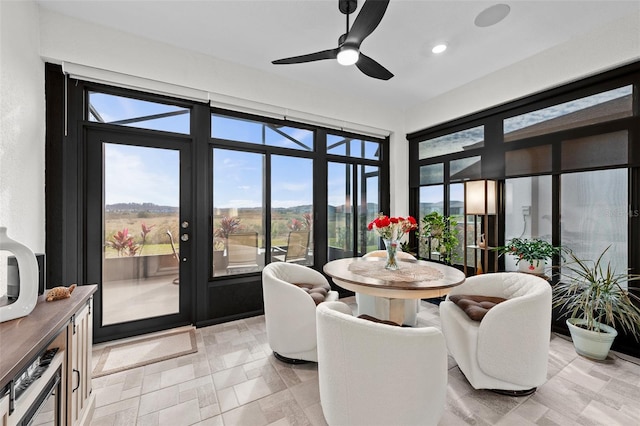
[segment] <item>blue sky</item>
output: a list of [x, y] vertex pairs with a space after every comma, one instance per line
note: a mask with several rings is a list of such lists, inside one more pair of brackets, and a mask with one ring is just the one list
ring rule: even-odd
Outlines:
[[140, 203], [149, 202], [160, 205], [177, 207], [179, 203], [179, 152], [174, 150], [131, 146], [106, 143], [104, 147], [105, 181], [105, 201], [107, 205], [117, 203]]

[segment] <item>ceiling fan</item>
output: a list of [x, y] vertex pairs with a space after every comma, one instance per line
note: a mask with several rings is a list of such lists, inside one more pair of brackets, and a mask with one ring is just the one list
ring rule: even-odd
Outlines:
[[273, 64], [292, 64], [310, 62], [328, 59], [335, 59], [342, 65], [355, 65], [365, 74], [371, 77], [383, 80], [388, 80], [393, 77], [392, 73], [374, 60], [360, 52], [360, 46], [364, 39], [370, 35], [381, 22], [390, 0], [366, 0], [362, 7], [351, 28], [349, 28], [349, 15], [354, 12], [357, 6], [357, 0], [338, 0], [339, 11], [346, 15], [346, 33], [339, 37], [337, 48], [304, 55], [286, 58], [272, 61]]

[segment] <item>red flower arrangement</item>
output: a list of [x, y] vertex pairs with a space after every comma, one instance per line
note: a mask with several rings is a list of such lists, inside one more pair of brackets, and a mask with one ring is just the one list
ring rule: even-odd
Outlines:
[[368, 224], [368, 230], [374, 230], [378, 235], [384, 239], [393, 240], [399, 240], [404, 234], [417, 229], [417, 222], [411, 215], [406, 218], [402, 217], [389, 217], [381, 213], [380, 212], [379, 216]]

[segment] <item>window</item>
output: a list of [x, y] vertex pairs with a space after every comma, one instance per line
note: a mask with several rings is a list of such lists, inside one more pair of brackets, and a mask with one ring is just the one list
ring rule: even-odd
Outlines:
[[213, 154], [213, 276], [227, 275], [259, 271], [265, 265], [265, 251], [264, 232], [265, 228], [264, 190], [265, 173], [264, 168], [265, 158], [264, 154], [214, 148]]
[[570, 170], [617, 165], [625, 165], [628, 161], [628, 131], [625, 130], [612, 133], [595, 135], [562, 141], [562, 153], [561, 158], [562, 170]]
[[628, 197], [628, 173], [626, 169], [605, 170], [563, 174], [561, 178], [561, 238], [563, 247], [571, 249], [579, 259], [595, 260], [608, 246], [609, 248], [602, 262], [611, 261], [613, 268], [619, 273], [625, 272], [628, 267], [628, 220], [635, 215], [630, 211]]
[[[423, 214], [427, 200], [440, 200], [453, 213], [455, 196], [453, 186], [479, 173], [481, 179], [494, 179], [500, 182], [500, 215], [498, 241], [500, 245], [515, 237], [542, 238], [557, 246], [573, 251], [580, 260], [593, 261], [609, 246], [603, 262], [611, 262], [617, 273], [628, 271], [635, 273], [640, 272], [640, 149], [640, 111], [638, 107], [638, 88], [640, 84], [640, 62], [626, 66], [520, 99], [407, 135], [409, 151], [411, 213]], [[453, 138], [460, 130], [482, 127], [486, 130], [483, 146], [465, 145], [462, 153], [459, 145], [452, 144], [450, 148], [436, 151], [437, 142]], [[638, 355], [638, 345], [631, 335], [619, 335], [615, 342], [622, 352]], [[557, 257], [547, 264], [546, 272], [554, 283], [561, 279], [558, 272], [567, 272], [562, 258]], [[554, 331], [566, 332], [566, 325], [558, 310], [554, 310], [552, 325]], [[501, 256], [498, 264], [499, 270], [516, 270], [513, 256]], [[627, 285], [635, 291], [640, 290], [640, 282], [632, 281]], [[481, 163], [462, 164], [472, 158], [481, 158]]]
[[376, 142], [329, 134], [327, 137], [327, 152], [328, 154], [359, 158], [377, 160], [380, 158], [380, 143]]
[[439, 163], [437, 164], [433, 164], [422, 166], [420, 168], [420, 184], [423, 185], [435, 184], [444, 182], [444, 163]]
[[380, 211], [379, 196], [379, 167], [359, 164], [329, 162], [328, 167], [328, 180], [327, 185], [328, 197], [327, 222], [328, 256], [329, 260], [360, 255], [378, 248], [378, 239], [375, 233], [369, 232], [367, 228], [368, 223], [376, 217]]
[[[517, 237], [542, 238], [572, 249], [586, 259], [593, 259], [609, 244], [613, 245], [611, 252], [620, 268], [640, 268], [639, 257], [629, 257], [627, 252], [637, 254], [637, 227], [626, 218], [634, 216], [638, 190], [637, 165], [640, 158], [633, 148], [638, 145], [636, 130], [640, 124], [637, 108], [633, 101], [637, 99], [636, 88], [640, 82], [640, 66], [636, 64], [623, 71], [618, 70], [542, 93], [428, 129], [407, 136], [415, 154], [411, 160], [412, 193], [419, 202], [411, 208], [422, 215], [436, 203], [448, 215], [453, 215], [456, 208], [453, 185], [466, 180], [491, 178], [504, 180], [501, 196], [505, 221], [501, 242]], [[515, 270], [512, 258], [504, 255], [506, 270]], [[463, 156], [472, 148], [474, 156]], [[617, 226], [612, 218], [620, 219]], [[437, 156], [437, 163], [430, 159]]]
[[482, 175], [481, 170], [481, 159], [481, 156], [471, 157], [450, 161], [450, 180], [452, 181], [471, 180], [480, 179]]
[[473, 128], [426, 140], [419, 143], [419, 159], [425, 159], [447, 154], [484, 147], [484, 126], [479, 126]]
[[211, 134], [213, 138], [264, 145], [307, 151], [314, 151], [314, 133], [310, 130], [285, 126], [241, 118], [212, 114], [211, 119]]
[[631, 116], [633, 112], [632, 105], [632, 98], [633, 86], [627, 86], [574, 100], [512, 117], [504, 120], [504, 141], [508, 142], [525, 138], [612, 120]]
[[[540, 238], [551, 243], [552, 233], [552, 176], [540, 176], [505, 179], [505, 242], [515, 238]], [[504, 256], [506, 270], [511, 271], [518, 270], [515, 264], [516, 259], [512, 256]]]
[[145, 129], [158, 130], [186, 134], [190, 134], [190, 109], [172, 105], [97, 92], [88, 91], [88, 108], [87, 115], [89, 121], [117, 125], [135, 127]]
[[[322, 261], [362, 254], [378, 247], [378, 240], [365, 227], [380, 212], [380, 168], [383, 142], [294, 127], [215, 113], [211, 115], [214, 177], [213, 194], [213, 277], [222, 277], [234, 274], [259, 272], [266, 263], [282, 261], [310, 266], [316, 264], [318, 257]], [[247, 267], [233, 267], [233, 249], [230, 242], [232, 233], [252, 233], [250, 243], [257, 255], [247, 259]], [[320, 216], [327, 223], [321, 227], [327, 238], [321, 255], [315, 250], [317, 235], [317, 219], [314, 214], [314, 205], [318, 196], [323, 199], [326, 193], [328, 208]], [[316, 191], [319, 183], [313, 181], [319, 169], [323, 175], [325, 166], [327, 175], [327, 191]], [[337, 160], [319, 164], [316, 159], [320, 156]], [[317, 153], [317, 146], [326, 146], [326, 153]], [[327, 140], [315, 141], [316, 133]]]
[[353, 256], [353, 232], [355, 225], [355, 221], [353, 207], [353, 169], [350, 164], [334, 163], [329, 163], [328, 168], [328, 180], [327, 184], [328, 198], [328, 204], [327, 213], [328, 221], [327, 225], [328, 243], [328, 259], [331, 260]]
[[552, 171], [552, 145], [542, 145], [523, 149], [508, 151], [505, 154], [505, 172], [506, 176], [514, 176], [531, 174], [548, 173]]
[[370, 222], [376, 218], [380, 210], [379, 193], [379, 167], [363, 165], [357, 165], [356, 169], [359, 176], [357, 193], [359, 201], [358, 206], [357, 247], [356, 252], [364, 254], [370, 251], [378, 249], [378, 239], [375, 233], [369, 232], [367, 226]]
[[418, 255], [423, 258], [430, 259], [438, 259], [439, 254], [431, 249], [429, 246], [429, 242], [427, 239], [421, 238], [423, 231], [423, 225], [422, 218], [428, 214], [434, 212], [444, 214], [444, 185], [439, 185], [421, 186], [419, 192], [419, 214], [416, 218], [418, 225], [418, 230], [415, 232], [418, 240]]
[[313, 159], [274, 155], [271, 159], [271, 222], [270, 229], [272, 261], [283, 261], [307, 265], [313, 265], [313, 192]]
[[[446, 217], [451, 217], [456, 221], [459, 232], [458, 237], [459, 243], [457, 248], [454, 252], [452, 261], [456, 264], [461, 262], [463, 256], [464, 226], [464, 186], [463, 181], [471, 179], [478, 179], [481, 175], [481, 156], [462, 158], [453, 158], [444, 162], [422, 165], [420, 167], [420, 186], [418, 192], [417, 220], [420, 228], [416, 234], [419, 257], [430, 259], [440, 260], [440, 254], [430, 248], [428, 239], [421, 237], [423, 231], [422, 218], [429, 213], [436, 212]], [[481, 126], [474, 129], [482, 129]]]

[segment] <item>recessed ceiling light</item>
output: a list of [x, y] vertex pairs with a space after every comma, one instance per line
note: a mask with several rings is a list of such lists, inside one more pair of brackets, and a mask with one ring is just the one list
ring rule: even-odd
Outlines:
[[503, 4], [496, 4], [484, 10], [477, 15], [474, 22], [476, 26], [481, 27], [488, 27], [496, 24], [503, 20], [510, 12], [510, 6]]
[[438, 54], [443, 52], [447, 49], [447, 45], [445, 44], [438, 44], [432, 48], [432, 52], [435, 54]]

